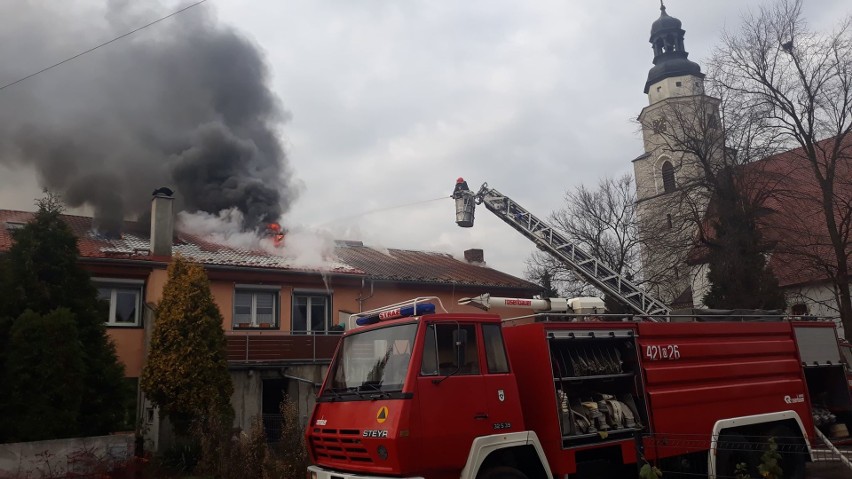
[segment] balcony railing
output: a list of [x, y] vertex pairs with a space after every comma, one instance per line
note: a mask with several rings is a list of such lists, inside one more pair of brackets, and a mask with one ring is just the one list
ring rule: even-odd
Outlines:
[[341, 336], [337, 334], [295, 334], [276, 332], [230, 332], [226, 334], [227, 348], [227, 360], [231, 363], [250, 363], [254, 364], [271, 363], [306, 362], [325, 363], [331, 359]]

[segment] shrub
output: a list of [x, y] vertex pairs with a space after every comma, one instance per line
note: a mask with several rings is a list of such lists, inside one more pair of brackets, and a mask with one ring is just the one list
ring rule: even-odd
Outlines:
[[227, 367], [222, 315], [213, 300], [205, 270], [201, 266], [176, 257], [168, 269], [168, 279], [163, 291], [163, 298], [158, 307], [147, 362], [140, 381], [142, 389], [171, 421], [179, 435], [188, 435], [193, 428], [199, 428], [198, 435], [219, 433], [219, 429], [211, 430], [217, 423], [230, 424], [234, 415], [230, 402], [233, 386]]

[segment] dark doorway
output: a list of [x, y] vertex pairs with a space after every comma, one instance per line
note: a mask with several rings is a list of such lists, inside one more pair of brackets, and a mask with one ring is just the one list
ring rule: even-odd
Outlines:
[[288, 390], [289, 382], [287, 379], [262, 379], [262, 401], [261, 410], [265, 435], [268, 442], [277, 442], [281, 440], [282, 418], [280, 410], [280, 404]]

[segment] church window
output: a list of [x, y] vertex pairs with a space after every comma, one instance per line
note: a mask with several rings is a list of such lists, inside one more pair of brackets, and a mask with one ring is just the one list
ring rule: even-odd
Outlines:
[[676, 84], [677, 87], [682, 87], [682, 83], [681, 81], [677, 81]]
[[665, 161], [663, 164], [661, 169], [663, 185], [665, 193], [673, 192], [676, 188], [675, 177], [674, 169], [670, 161]]

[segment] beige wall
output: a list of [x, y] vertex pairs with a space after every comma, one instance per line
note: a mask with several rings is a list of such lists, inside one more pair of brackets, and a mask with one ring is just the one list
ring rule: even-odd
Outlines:
[[[410, 285], [381, 281], [372, 282], [353, 276], [333, 276], [323, 279], [320, 275], [284, 274], [277, 272], [268, 272], [209, 271], [211, 292], [223, 318], [223, 329], [227, 332], [233, 332], [233, 306], [234, 290], [237, 285], [258, 285], [279, 287], [279, 316], [278, 327], [272, 330], [264, 329], [237, 330], [251, 334], [266, 332], [290, 332], [293, 291], [309, 291], [328, 294], [331, 298], [330, 316], [332, 324], [338, 324], [341, 316], [368, 310], [422, 296], [438, 296], [444, 307], [451, 312], [476, 312], [472, 307], [457, 306], [457, 299], [489, 292], [487, 288], [468, 288], [449, 285], [436, 285], [432, 286]], [[139, 377], [144, 363], [145, 341], [143, 328], [109, 328], [108, 333], [115, 344], [119, 359], [124, 363], [127, 377]], [[162, 291], [167, 279], [167, 270], [154, 268], [149, 274], [145, 283], [145, 303], [155, 306], [162, 299]], [[496, 292], [497, 296], [513, 296], [512, 294]]]
[[[125, 365], [125, 376], [130, 377], [139, 377], [144, 363], [145, 345], [145, 332], [143, 328], [108, 327], [106, 332], [115, 345], [118, 359]], [[162, 290], [167, 278], [166, 269], [154, 269], [149, 274], [145, 282], [143, 301], [147, 304], [156, 304], [162, 298]], [[108, 278], [120, 277], [120, 275], [103, 273], [99, 276]]]
[[[267, 286], [280, 286], [279, 297], [279, 325], [276, 331], [291, 332], [292, 300], [294, 291], [310, 291], [331, 296], [331, 306], [330, 310], [331, 324], [337, 324], [340, 313], [349, 314], [364, 311], [422, 296], [438, 296], [445, 308], [450, 312], [475, 312], [471, 307], [458, 306], [457, 302], [459, 298], [477, 295], [488, 292], [487, 288], [467, 288], [439, 285], [431, 287], [415, 286], [389, 282], [374, 282], [371, 288], [370, 280], [366, 280], [363, 288], [359, 279], [347, 278], [327, 278], [327, 285], [321, 282], [311, 283], [299, 278], [296, 284], [291, 283], [266, 281], [255, 283]], [[226, 281], [211, 282], [211, 290], [223, 317], [223, 328], [227, 331], [233, 331], [233, 292], [237, 284], [250, 286], [251, 281], [230, 282]], [[251, 329], [250, 331], [269, 331], [265, 329]]]
[[154, 269], [150, 274], [146, 282], [145, 301], [150, 304], [157, 304], [162, 298], [162, 294], [163, 288], [168, 278], [166, 269]]
[[130, 377], [139, 377], [143, 366], [144, 348], [144, 330], [140, 328], [108, 328], [108, 335], [112, 340], [115, 345], [118, 358], [125, 366], [125, 376]]
[[[417, 297], [438, 296], [444, 307], [451, 312], [477, 312], [474, 308], [458, 306], [457, 299], [491, 292], [498, 296], [514, 296], [519, 295], [479, 288], [455, 287], [451, 285], [415, 286], [389, 282], [371, 282], [355, 276], [334, 276], [323, 279], [320, 275], [284, 274], [277, 272], [251, 272], [235, 270], [212, 269], [208, 271], [212, 295], [223, 317], [223, 329], [230, 334], [244, 334], [285, 333], [291, 331], [292, 298], [294, 291], [308, 291], [328, 294], [331, 298], [330, 316], [332, 324], [338, 324], [342, 312], [349, 314], [372, 309]], [[289, 382], [289, 395], [299, 403], [300, 420], [306, 422], [313, 405], [317, 387], [309, 383], [322, 383], [327, 364], [279, 364], [258, 368], [236, 369], [230, 372], [235, 387], [231, 402], [235, 410], [235, 426], [248, 430], [254, 419], [262, 413], [263, 379], [286, 378]], [[273, 330], [263, 329], [233, 330], [233, 308], [234, 290], [237, 285], [257, 285], [279, 287], [279, 327]], [[119, 359], [124, 363], [127, 377], [140, 377], [144, 363], [146, 343], [145, 332], [153, 327], [153, 314], [146, 314], [145, 328], [109, 328], [108, 332], [115, 344]], [[160, 428], [157, 410], [149, 423], [146, 410], [154, 406], [142, 398], [139, 413], [149, 428], [146, 437], [146, 446], [156, 451], [169, 428]], [[151, 270], [145, 282], [145, 303], [153, 307], [161, 301], [163, 288], [167, 280], [166, 269]], [[518, 316], [526, 311], [511, 310], [509, 315]]]
[[650, 86], [648, 93], [649, 106], [660, 101], [669, 98], [704, 94], [703, 80], [697, 77], [690, 75], [681, 76], [666, 78]]

